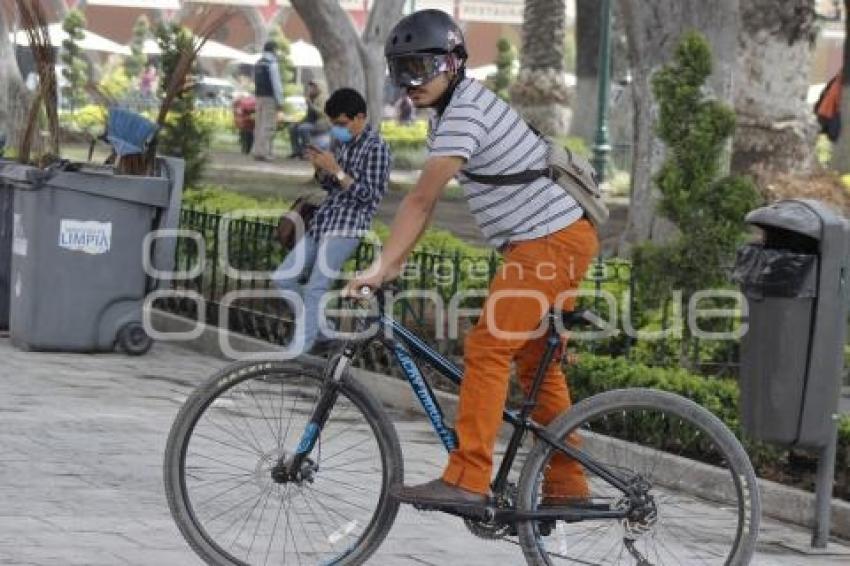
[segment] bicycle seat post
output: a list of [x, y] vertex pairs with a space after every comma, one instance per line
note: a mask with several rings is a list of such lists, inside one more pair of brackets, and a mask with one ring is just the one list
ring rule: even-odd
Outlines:
[[557, 315], [554, 309], [550, 309], [546, 316], [546, 321], [548, 329], [547, 334], [546, 348], [540, 363], [536, 371], [532, 385], [526, 398], [522, 405], [521, 416], [523, 421], [528, 418], [531, 412], [536, 406], [539, 394], [545, 375], [555, 356], [555, 354], [561, 344], [561, 338], [557, 328], [556, 319]]

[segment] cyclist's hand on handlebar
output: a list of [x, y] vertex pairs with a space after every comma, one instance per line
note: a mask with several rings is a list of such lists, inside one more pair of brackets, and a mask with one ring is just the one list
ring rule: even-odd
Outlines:
[[360, 273], [347, 284], [343, 294], [355, 298], [364, 296], [363, 289], [367, 288], [372, 290], [379, 289], [385, 282], [395, 278], [398, 274], [389, 272], [378, 264], [376, 262], [366, 270]]

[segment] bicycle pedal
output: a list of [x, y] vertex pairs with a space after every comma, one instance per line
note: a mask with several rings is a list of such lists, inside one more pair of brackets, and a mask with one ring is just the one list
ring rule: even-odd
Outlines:
[[[538, 525], [538, 531], [540, 535], [545, 537], [551, 535], [555, 527], [555, 521], [551, 520], [547, 520], [543, 521], [540, 521]], [[511, 523], [508, 533], [508, 536], [518, 536], [518, 529], [516, 523]]]

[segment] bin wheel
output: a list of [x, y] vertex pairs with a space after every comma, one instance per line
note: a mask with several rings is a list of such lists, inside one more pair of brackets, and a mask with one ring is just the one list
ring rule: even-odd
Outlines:
[[153, 340], [145, 331], [142, 325], [134, 322], [126, 324], [120, 329], [117, 339], [119, 346], [126, 354], [136, 356], [142, 355], [148, 352], [152, 346]]

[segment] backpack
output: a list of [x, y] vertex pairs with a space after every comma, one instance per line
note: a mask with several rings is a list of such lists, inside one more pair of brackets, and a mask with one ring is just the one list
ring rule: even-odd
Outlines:
[[814, 110], [821, 128], [821, 133], [826, 134], [830, 141], [835, 142], [839, 137], [841, 130], [841, 123], [840, 108], [842, 93], [842, 73], [839, 73], [827, 83], [814, 107]]
[[531, 182], [541, 177], [548, 177], [554, 181], [583, 208], [587, 217], [597, 229], [606, 223], [609, 217], [609, 211], [603, 201], [595, 170], [588, 160], [573, 153], [559, 144], [556, 140], [542, 136], [532, 128], [548, 145], [547, 168], [539, 170], [532, 170], [506, 175], [483, 175], [460, 171], [468, 178], [479, 183], [498, 186], [523, 184]]

